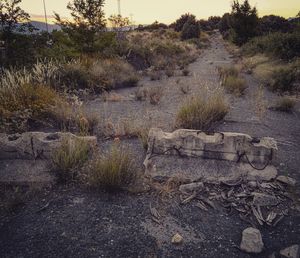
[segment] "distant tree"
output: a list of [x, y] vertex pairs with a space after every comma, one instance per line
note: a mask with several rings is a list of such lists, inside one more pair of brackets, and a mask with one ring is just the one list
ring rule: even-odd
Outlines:
[[208, 23], [211, 31], [212, 30], [218, 29], [218, 26], [222, 18], [218, 16], [210, 16], [208, 19]]
[[1, 30], [3, 33], [10, 34], [14, 32], [15, 31], [21, 31], [28, 27], [29, 18], [30, 18], [29, 14], [22, 10], [19, 6], [22, 0], [1, 0], [0, 3], [0, 18]]
[[249, 3], [248, 0], [245, 0], [242, 5], [238, 2], [240, 1], [234, 1], [232, 5], [232, 9], [230, 19], [231, 34], [230, 32], [231, 39], [235, 44], [240, 45], [244, 44], [246, 42], [257, 34], [258, 17], [257, 13], [257, 9], [254, 7], [252, 8]]
[[195, 38], [199, 38], [200, 33], [200, 29], [199, 24], [195, 19], [191, 18], [187, 20], [187, 21], [184, 25], [181, 32], [181, 36], [182, 40], [185, 40]]
[[183, 15], [180, 18], [175, 21], [175, 23], [171, 24], [170, 27], [173, 27], [175, 31], [179, 32], [182, 31], [185, 24], [185, 23], [189, 21], [191, 23], [197, 22], [196, 21], [196, 17], [193, 15], [188, 13]]
[[95, 43], [97, 39], [97, 35], [105, 30], [106, 26], [105, 14], [103, 9], [105, 0], [73, 0], [73, 2], [68, 2], [67, 9], [71, 11], [71, 15], [73, 19], [73, 21], [64, 20], [55, 12], [56, 23], [60, 25], [63, 31], [67, 33], [72, 40], [77, 43], [78, 47], [85, 52], [91, 52], [95, 51]]
[[130, 21], [128, 17], [123, 17], [120, 15], [111, 15], [108, 19], [113, 29], [117, 30], [123, 27], [128, 26], [130, 25]]
[[296, 16], [298, 18], [300, 18], [300, 10]]
[[261, 34], [265, 34], [273, 32], [288, 32], [291, 28], [291, 24], [284, 18], [279, 16], [271, 15], [267, 15], [269, 16], [265, 16], [259, 19], [259, 33]]

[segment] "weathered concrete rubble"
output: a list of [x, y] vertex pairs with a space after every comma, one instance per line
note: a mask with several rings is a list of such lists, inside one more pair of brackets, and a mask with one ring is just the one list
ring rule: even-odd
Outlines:
[[[276, 168], [270, 164], [277, 149], [276, 141], [271, 138], [254, 139], [248, 135], [236, 133], [217, 133], [210, 135], [198, 131], [181, 129], [171, 133], [166, 133], [159, 129], [154, 128], [149, 131], [147, 156], [144, 163], [146, 175], [156, 178], [166, 178], [174, 176], [180, 176], [193, 182], [202, 181], [214, 183], [242, 178], [248, 181], [259, 180], [268, 181], [276, 178], [277, 174]], [[247, 157], [242, 154], [246, 153]]]
[[198, 157], [222, 160], [252, 162], [254, 163], [265, 164], [271, 161], [277, 149], [276, 141], [272, 138], [266, 137], [260, 139], [256, 139], [246, 134], [226, 132], [222, 133], [207, 134], [203, 132], [195, 130], [181, 129], [177, 130], [172, 133], [163, 132], [161, 129], [156, 128], [152, 128], [149, 133], [148, 144], [149, 148], [147, 153], [158, 154], [162, 154], [179, 155], [193, 157]]
[[77, 136], [71, 133], [67, 133], [59, 132], [55, 133], [33, 132], [28, 132], [21, 134], [10, 135], [4, 134], [0, 134], [0, 160], [19, 159], [34, 159], [38, 158], [45, 159], [51, 159], [51, 154], [55, 149], [59, 148], [64, 140], [66, 140], [72, 144], [77, 140], [81, 140], [89, 144], [91, 147], [97, 145], [97, 140], [95, 136], [81, 137]]

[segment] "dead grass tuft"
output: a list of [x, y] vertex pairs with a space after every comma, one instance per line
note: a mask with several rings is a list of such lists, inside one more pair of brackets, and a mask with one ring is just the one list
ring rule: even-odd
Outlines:
[[131, 184], [136, 179], [137, 173], [137, 169], [134, 162], [134, 159], [128, 150], [128, 149], [120, 146], [119, 143], [115, 143], [110, 149], [109, 151], [101, 155], [96, 156], [93, 158], [88, 166], [87, 180], [89, 184], [94, 187], [101, 188], [108, 190], [117, 190], [127, 186]]
[[290, 97], [286, 96], [284, 96], [277, 100], [277, 101], [274, 108], [275, 108], [275, 110], [286, 112], [291, 112], [294, 108], [296, 104], [296, 101]]
[[160, 86], [156, 87], [152, 87], [150, 88], [148, 93], [150, 102], [153, 105], [157, 105], [160, 101], [163, 94], [163, 92], [162, 87], [158, 87]]
[[88, 159], [90, 150], [89, 144], [83, 141], [79, 140], [69, 141], [65, 139], [62, 143], [60, 147], [54, 152], [52, 157], [53, 169], [58, 176], [59, 180], [65, 182], [73, 179], [77, 176], [78, 170]]
[[219, 92], [207, 97], [205, 94], [198, 95], [189, 99], [179, 110], [177, 114], [176, 120], [176, 124], [178, 128], [182, 128], [202, 130], [210, 130], [215, 123], [216, 122], [222, 120], [229, 111], [229, 107], [224, 98], [224, 95]]

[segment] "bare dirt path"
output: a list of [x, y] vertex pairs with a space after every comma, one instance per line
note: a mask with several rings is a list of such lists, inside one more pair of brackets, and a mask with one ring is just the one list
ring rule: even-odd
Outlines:
[[[201, 210], [192, 202], [187, 205], [180, 205], [178, 198], [164, 198], [153, 191], [137, 194], [96, 192], [77, 185], [58, 186], [36, 193], [15, 215], [0, 217], [0, 243], [1, 257], [165, 257], [253, 257], [239, 250], [242, 230], [251, 225], [239, 218], [238, 213], [228, 213], [222, 206], [206, 211]], [[160, 126], [167, 130], [172, 130], [177, 109], [186, 98], [199, 92], [202, 86], [212, 90], [219, 85], [217, 66], [233, 63], [233, 59], [225, 48], [222, 39], [217, 34], [212, 36], [211, 47], [204, 51], [197, 61], [189, 66], [191, 73], [189, 77], [177, 76], [152, 82], [147, 77], [140, 83], [147, 88], [159, 86], [163, 88], [163, 97], [158, 105], [152, 105], [147, 101], [136, 101], [133, 96], [135, 88], [118, 90], [116, 93], [123, 96], [123, 100], [115, 102], [98, 99], [87, 103], [87, 110], [110, 119], [115, 123], [123, 119], [133, 119], [135, 123], [143, 124], [150, 117], [151, 126]], [[246, 75], [248, 87], [245, 97], [237, 98], [227, 95], [231, 104], [231, 109], [224, 123], [219, 126], [220, 130], [248, 133], [254, 136], [272, 136], [279, 142], [279, 155], [277, 165], [281, 172], [288, 173], [299, 179], [300, 124], [298, 111], [292, 114], [286, 114], [267, 110], [262, 119], [256, 111], [252, 96], [260, 84], [250, 76]], [[300, 242], [300, 219], [299, 214], [290, 214], [275, 227], [263, 226], [261, 230], [265, 246], [264, 251], [255, 257], [268, 257], [271, 253]], [[142, 163], [145, 153], [137, 139], [129, 139], [123, 141], [135, 151], [138, 162]], [[157, 223], [151, 219], [150, 204], [161, 213], [161, 224]], [[178, 232], [183, 236], [184, 244], [177, 247], [171, 243], [172, 236]], [[180, 85], [189, 85], [191, 91], [187, 94], [183, 94], [180, 89]], [[264, 90], [265, 101], [272, 101], [275, 95]], [[101, 147], [110, 142], [101, 142]]]

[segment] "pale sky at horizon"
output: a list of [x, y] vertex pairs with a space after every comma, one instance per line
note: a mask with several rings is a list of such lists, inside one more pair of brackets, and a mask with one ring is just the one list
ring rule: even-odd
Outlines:
[[[220, 16], [230, 11], [232, 0], [153, 0], [149, 1], [143, 0], [121, 0], [121, 9], [122, 15], [129, 17], [131, 13], [136, 24], [148, 24], [153, 22], [156, 20], [166, 23], [170, 23], [177, 19], [181, 15], [188, 12], [196, 15], [198, 19], [204, 18], [204, 19], [215, 15]], [[290, 17], [294, 17], [300, 10], [300, 0], [249, 0], [250, 4], [257, 7], [260, 16], [271, 14], [280, 15], [287, 18]], [[21, 6], [24, 10], [32, 15], [32, 19], [43, 21], [43, 18], [38, 16], [43, 15], [43, 0], [23, 0]], [[54, 11], [64, 17], [69, 17], [69, 13], [66, 7], [69, 0], [46, 0], [47, 14], [52, 15]], [[106, 16], [117, 13], [117, 0], [106, 0], [104, 9]]]

